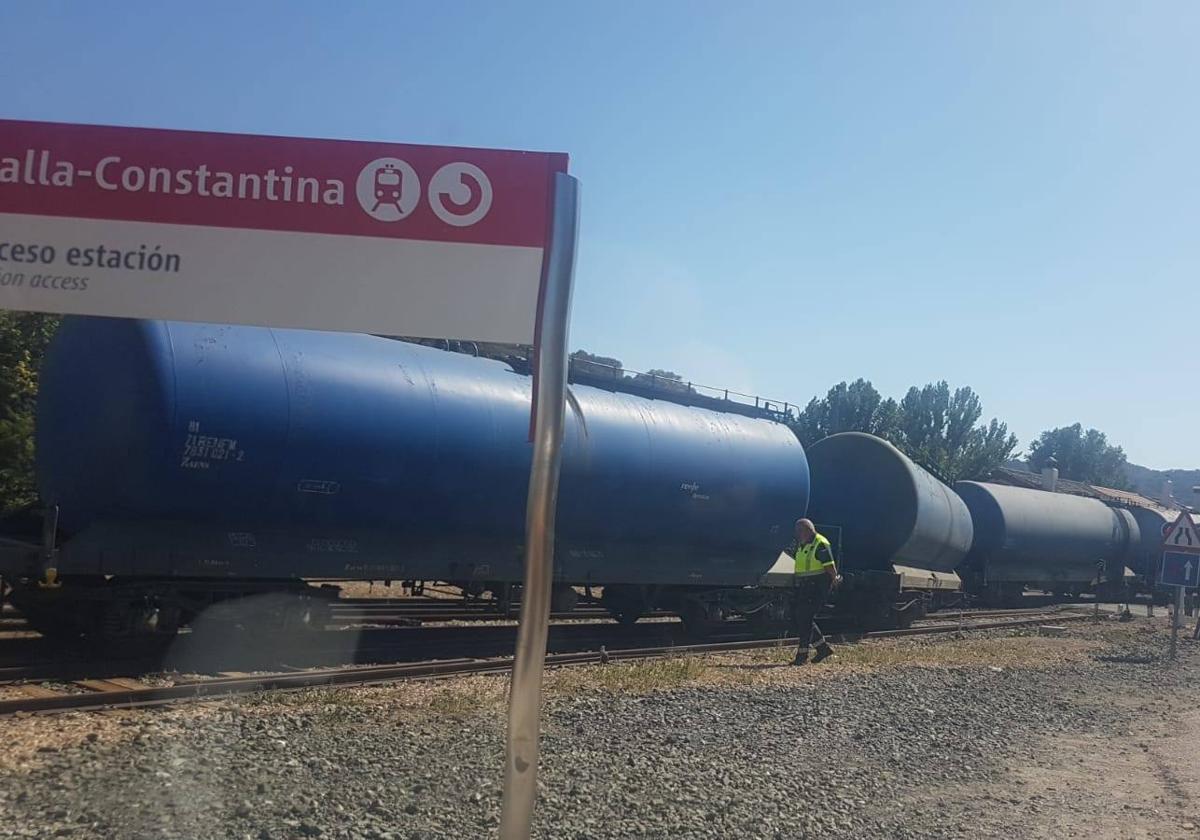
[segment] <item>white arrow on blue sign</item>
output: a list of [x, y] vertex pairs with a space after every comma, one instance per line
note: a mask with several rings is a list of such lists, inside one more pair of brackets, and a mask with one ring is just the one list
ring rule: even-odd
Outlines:
[[1200, 554], [1188, 552], [1163, 551], [1159, 582], [1164, 585], [1170, 585], [1190, 587], [1200, 586]]

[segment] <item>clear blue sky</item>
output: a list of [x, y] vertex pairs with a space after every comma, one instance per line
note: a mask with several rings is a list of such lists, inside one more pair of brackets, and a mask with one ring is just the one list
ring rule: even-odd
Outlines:
[[572, 345], [620, 357], [631, 368], [668, 367], [692, 379], [802, 402], [841, 380], [866, 376], [887, 395], [936, 379], [971, 385], [1025, 443], [1040, 430], [1077, 421], [1102, 429], [1137, 462], [1154, 467], [1200, 467], [1200, 342], [1195, 325], [1200, 317], [1200, 107], [1200, 5], [1188, 2], [677, 3], [56, 3], [1, 5], [0, 115], [17, 118], [568, 151], [584, 187], [584, 215]]

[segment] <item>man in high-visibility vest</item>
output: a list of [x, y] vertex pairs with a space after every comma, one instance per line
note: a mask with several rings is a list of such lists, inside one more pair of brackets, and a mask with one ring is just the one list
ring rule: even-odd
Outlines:
[[817, 652], [812, 662], [819, 663], [834, 653], [814, 619], [824, 604], [829, 591], [841, 582], [828, 539], [818, 533], [810, 520], [802, 518], [795, 523], [796, 542], [794, 551], [795, 565], [793, 614], [799, 643], [793, 665], [804, 665], [808, 662], [810, 644], [815, 640]]

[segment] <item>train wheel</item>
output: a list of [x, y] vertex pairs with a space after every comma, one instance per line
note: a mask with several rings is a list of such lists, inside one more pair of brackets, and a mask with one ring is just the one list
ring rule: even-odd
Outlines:
[[683, 601], [680, 607], [680, 615], [685, 629], [688, 635], [698, 638], [704, 638], [710, 635], [724, 623], [725, 615], [718, 604], [697, 599], [690, 598]]
[[85, 633], [92, 629], [92, 618], [94, 614], [94, 604], [67, 597], [61, 589], [47, 590], [25, 587], [13, 589], [9, 594], [11, 603], [15, 606], [30, 627], [46, 638], [58, 642], [69, 642], [77, 640]]
[[609, 613], [621, 626], [632, 626], [642, 617], [643, 613], [634, 610], [620, 611], [615, 611], [610, 608]]
[[770, 601], [760, 609], [754, 612], [746, 614], [746, 620], [753, 632], [759, 635], [767, 635], [786, 630], [791, 626], [792, 621], [788, 602], [781, 597]]
[[133, 600], [117, 600], [104, 603], [97, 608], [88, 635], [95, 637], [99, 643], [108, 643], [122, 640], [164, 638], [173, 637], [179, 630], [181, 612], [178, 606], [170, 604], [137, 599]]
[[283, 623], [285, 630], [321, 631], [330, 621], [330, 608], [327, 602], [310, 598], [299, 598], [297, 603], [284, 610]]
[[83, 617], [78, 611], [69, 614], [33, 608], [24, 609], [20, 610], [28, 625], [47, 639], [58, 643], [76, 641], [84, 634]]
[[552, 591], [551, 608], [553, 612], [559, 613], [572, 612], [576, 608], [579, 598], [578, 594], [572, 586], [554, 586]]
[[613, 618], [623, 625], [632, 625], [643, 615], [651, 611], [653, 607], [648, 593], [645, 587], [637, 586], [606, 586], [601, 600], [601, 604]]

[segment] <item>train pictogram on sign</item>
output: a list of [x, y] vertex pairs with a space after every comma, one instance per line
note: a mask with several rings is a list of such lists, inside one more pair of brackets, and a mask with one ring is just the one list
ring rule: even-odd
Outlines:
[[376, 203], [370, 212], [375, 213], [383, 203], [394, 205], [398, 212], [404, 212], [400, 206], [400, 202], [403, 186], [403, 175], [394, 165], [387, 165], [375, 172], [374, 182]]

